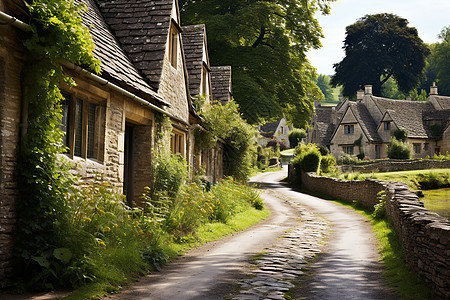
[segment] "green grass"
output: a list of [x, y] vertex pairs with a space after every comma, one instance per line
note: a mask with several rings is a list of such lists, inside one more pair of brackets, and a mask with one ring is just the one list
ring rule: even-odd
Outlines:
[[363, 209], [357, 206], [349, 204], [345, 202], [337, 200], [331, 200], [337, 203], [353, 209], [370, 220], [371, 222], [372, 228], [377, 238], [380, 257], [384, 264], [384, 272], [388, 285], [398, 292], [401, 296], [401, 299], [432, 299], [432, 291], [418, 276], [407, 267], [405, 259], [399, 238], [396, 232], [390, 223], [385, 219], [376, 219], [372, 217], [371, 212], [367, 209]]
[[430, 210], [436, 212], [443, 217], [450, 219], [450, 188], [446, 188], [444, 189], [426, 190], [422, 191], [425, 197], [419, 199], [424, 203], [425, 208]]

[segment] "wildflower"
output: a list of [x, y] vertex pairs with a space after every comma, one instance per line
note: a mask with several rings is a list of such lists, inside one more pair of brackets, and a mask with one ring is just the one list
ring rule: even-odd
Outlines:
[[143, 234], [144, 233], [142, 229], [138, 231], [139, 234]]
[[84, 220], [89, 223], [92, 221], [89, 217], [86, 217]]
[[106, 248], [106, 244], [102, 241], [97, 242], [100, 244], [98, 245], [100, 245], [105, 248]]
[[110, 227], [106, 226], [105, 229], [105, 231], [110, 231], [112, 229]]
[[116, 228], [118, 228], [118, 224], [114, 223], [113, 226]]
[[126, 235], [126, 233], [122, 233], [124, 234], [125, 237]]

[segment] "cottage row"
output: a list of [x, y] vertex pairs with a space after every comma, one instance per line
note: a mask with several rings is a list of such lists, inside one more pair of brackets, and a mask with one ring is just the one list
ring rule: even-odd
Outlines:
[[[224, 104], [231, 100], [231, 66], [210, 66], [207, 48], [206, 30], [204, 25], [181, 26], [178, 0], [83, 0], [88, 9], [83, 18], [84, 24], [89, 27], [95, 45], [94, 56], [101, 61], [101, 75], [95, 75], [77, 66], [63, 62], [65, 72], [74, 78], [77, 85], [71, 88], [60, 85], [64, 97], [62, 127], [66, 133], [64, 141], [69, 150], [64, 156], [78, 166], [76, 170], [86, 181], [93, 181], [100, 177], [112, 183], [126, 195], [128, 203], [138, 203], [145, 186], [149, 186], [152, 181], [152, 157], [157, 131], [158, 115], [167, 115], [170, 119], [173, 134], [167, 140], [173, 153], [179, 153], [185, 158], [191, 171], [203, 167], [209, 180], [214, 181], [223, 176], [222, 169], [222, 146], [219, 142], [213, 149], [196, 153], [194, 131], [201, 128], [202, 121], [192, 103], [194, 97], [198, 95], [206, 96], [206, 101], [214, 100]], [[23, 104], [21, 75], [28, 58], [19, 37], [26, 28], [26, 11], [21, 0], [0, 0], [0, 194], [0, 284], [9, 271], [15, 219], [15, 206], [18, 196], [16, 168], [21, 137], [25, 128], [26, 108]]]
[[344, 154], [353, 155], [359, 155], [373, 159], [387, 158], [387, 146], [394, 131], [399, 130], [406, 130], [408, 142], [414, 146], [412, 156], [416, 158], [422, 158], [436, 154], [445, 154], [450, 151], [450, 97], [438, 95], [438, 88], [434, 84], [430, 90], [430, 96], [428, 101], [418, 101], [396, 100], [379, 97], [372, 94], [372, 86], [367, 85], [364, 90], [358, 91], [356, 102], [345, 99], [341, 100], [337, 106], [322, 106], [317, 103], [310, 124], [306, 141], [327, 147], [336, 158]]

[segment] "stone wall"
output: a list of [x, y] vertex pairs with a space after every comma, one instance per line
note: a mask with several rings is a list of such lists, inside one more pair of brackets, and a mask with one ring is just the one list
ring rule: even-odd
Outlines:
[[[386, 216], [393, 223], [401, 241], [407, 262], [433, 289], [437, 298], [444, 299], [450, 299], [450, 221], [424, 208], [419, 198], [402, 183], [375, 180], [355, 181], [337, 180], [339, 179], [318, 176], [311, 173], [303, 173], [301, 177], [302, 185], [313, 192], [350, 202], [355, 201], [368, 208], [372, 208], [377, 202], [377, 192], [386, 191]], [[291, 179], [293, 174], [292, 166], [289, 175]]]
[[381, 172], [388, 172], [401, 171], [416, 170], [437, 169], [441, 169], [450, 168], [450, 160], [394, 160], [391, 159], [387, 160], [382, 160], [377, 162], [364, 165], [345, 165], [339, 166], [339, 170], [343, 173], [348, 172], [358, 172], [362, 173]]

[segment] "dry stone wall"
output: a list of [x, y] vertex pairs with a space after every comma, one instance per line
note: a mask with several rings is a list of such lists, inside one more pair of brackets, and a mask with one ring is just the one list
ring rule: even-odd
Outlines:
[[[432, 287], [438, 299], [450, 299], [450, 222], [437, 214], [426, 209], [415, 193], [409, 190], [407, 186], [403, 183], [374, 180], [354, 181], [349, 181], [319, 176], [309, 173], [303, 173], [301, 177], [302, 186], [313, 192], [350, 202], [355, 201], [368, 208], [372, 208], [378, 202], [376, 194], [380, 191], [386, 191], [386, 215], [393, 224], [400, 238], [408, 264]], [[294, 169], [290, 166], [289, 178], [292, 179]]]
[[362, 173], [381, 172], [406, 171], [412, 170], [439, 169], [450, 168], [450, 160], [391, 160], [384, 160], [369, 164], [363, 165], [343, 165], [338, 167], [342, 173], [349, 172], [358, 172]]

